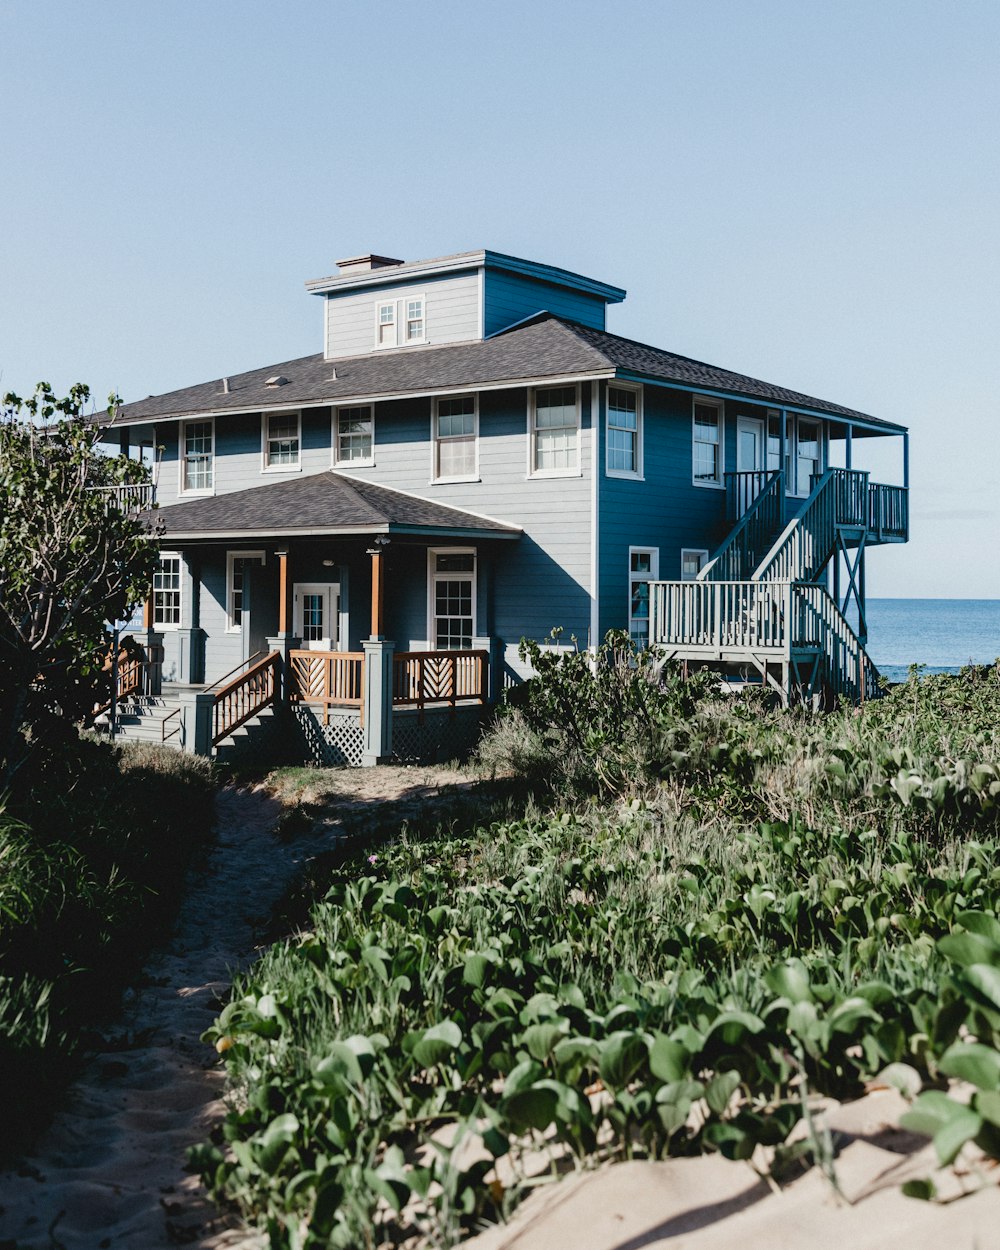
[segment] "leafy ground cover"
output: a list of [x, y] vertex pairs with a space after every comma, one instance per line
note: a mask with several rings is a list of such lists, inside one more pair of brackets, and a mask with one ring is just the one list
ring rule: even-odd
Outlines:
[[[543, 1157], [554, 1169], [608, 1159], [717, 1152], [781, 1176], [804, 1153], [829, 1165], [830, 1146], [811, 1126], [810, 1100], [819, 1093], [849, 1099], [877, 1076], [917, 1095], [908, 1124], [933, 1136], [943, 1163], [969, 1142], [1000, 1156], [1000, 868], [998, 862], [1000, 667], [965, 670], [960, 678], [915, 678], [878, 703], [821, 717], [772, 713], [750, 703], [720, 701], [707, 689], [629, 663], [618, 642], [596, 677], [572, 655], [538, 663], [542, 677], [498, 727], [482, 754], [497, 769], [514, 757], [551, 787], [543, 806], [464, 830], [408, 830], [359, 845], [332, 867], [302, 932], [275, 945], [239, 984], [211, 1034], [230, 1072], [231, 1102], [221, 1141], [200, 1147], [194, 1160], [215, 1192], [267, 1227], [274, 1247], [376, 1246], [416, 1237], [449, 1246], [478, 1220], [505, 1216]], [[961, 1078], [974, 1091], [965, 1103], [948, 1095], [948, 1078]]]
[[213, 782], [207, 763], [173, 751], [130, 745], [115, 749], [91, 739], [65, 739], [57, 749], [44, 750], [18, 774], [0, 809], [0, 1098], [6, 1117], [5, 1150], [18, 1151], [51, 1109], [89, 1032], [114, 1006], [173, 911], [190, 857], [207, 839], [211, 827]]

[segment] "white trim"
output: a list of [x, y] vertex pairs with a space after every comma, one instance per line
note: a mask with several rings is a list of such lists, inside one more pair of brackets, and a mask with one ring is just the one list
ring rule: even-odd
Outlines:
[[816, 459], [816, 477], [820, 476], [824, 470], [824, 423], [819, 419], [797, 415], [794, 424], [794, 445], [792, 449], [791, 464], [794, 471], [794, 487], [790, 493], [799, 498], [807, 498], [811, 489], [809, 483], [802, 489], [799, 482], [799, 457], [800, 427], [803, 422], [817, 426], [817, 440], [818, 455]]
[[[398, 301], [394, 298], [376, 299], [374, 313], [374, 350], [384, 350], [398, 346], [399, 329], [398, 316]], [[383, 308], [391, 308], [393, 316], [392, 322], [393, 332], [390, 340], [383, 343], [381, 340], [380, 331], [382, 325], [381, 314]]]
[[[613, 368], [580, 372], [554, 377], [527, 376], [486, 383], [475, 382], [453, 387], [439, 387], [415, 391], [383, 392], [345, 396], [314, 398], [299, 402], [301, 408], [346, 407], [404, 399], [430, 398], [436, 395], [463, 394], [473, 390], [480, 392], [577, 384], [594, 379], [614, 378], [618, 375]], [[248, 402], [245, 406], [206, 410], [192, 413], [167, 413], [149, 417], [130, 418], [117, 424], [101, 427], [108, 430], [129, 426], [146, 425], [179, 421], [205, 420], [230, 416], [244, 416], [249, 412], [287, 411], [288, 404], [270, 405]], [[335, 366], [342, 361], [354, 363], [358, 356], [324, 359], [325, 364]]]
[[[428, 302], [425, 292], [403, 294], [399, 298], [401, 310], [404, 314], [400, 319], [398, 332], [399, 346], [404, 347], [426, 344], [430, 341], [427, 332], [428, 328], [427, 324]], [[420, 300], [422, 332], [419, 337], [411, 339], [407, 336], [408, 323], [409, 319], [407, 305], [411, 302]]]
[[[691, 448], [692, 460], [691, 464], [692, 484], [699, 488], [703, 488], [721, 490], [725, 489], [725, 442], [726, 426], [724, 401], [713, 396], [707, 396], [695, 391], [692, 395], [691, 420], [692, 443]], [[718, 445], [718, 477], [714, 480], [698, 478], [695, 473], [694, 455], [695, 451], [695, 410], [698, 405], [717, 409], [718, 415], [719, 440]]]
[[[461, 395], [436, 396], [431, 403], [430, 431], [431, 453], [431, 484], [442, 484], [480, 481], [479, 451], [479, 409], [478, 396], [474, 391]], [[471, 473], [455, 475], [439, 475], [438, 470], [438, 453], [442, 441], [438, 433], [439, 411], [438, 407], [441, 399], [471, 399], [473, 403], [473, 434], [474, 466]], [[457, 436], [444, 439], [445, 442], [457, 441]]]
[[[341, 470], [346, 468], [367, 467], [375, 467], [375, 402], [361, 404], [343, 404], [333, 407], [331, 417], [331, 467]], [[340, 460], [340, 441], [339, 420], [342, 410], [368, 408], [370, 412], [371, 428], [371, 450], [368, 458], [346, 459]]]
[[478, 297], [477, 301], [478, 307], [478, 311], [477, 331], [479, 340], [485, 340], [485, 266], [478, 268]]
[[[428, 649], [438, 650], [437, 641], [435, 605], [435, 585], [438, 578], [454, 580], [463, 577], [469, 577], [472, 583], [471, 598], [471, 608], [472, 626], [470, 638], [475, 638], [477, 634], [478, 614], [477, 610], [478, 590], [478, 549], [474, 546], [438, 546], [427, 548], [427, 625]], [[436, 556], [441, 555], [469, 555], [473, 555], [473, 568], [470, 573], [457, 573], [438, 572], [436, 568]]]
[[[644, 481], [644, 397], [642, 385], [630, 382], [616, 381], [609, 383], [607, 388], [608, 398], [606, 402], [604, 431], [605, 445], [605, 475], [610, 478]], [[634, 453], [635, 467], [630, 470], [609, 468], [609, 443], [611, 426], [610, 419], [611, 406], [610, 395], [612, 388], [633, 392], [637, 395], [636, 408], [636, 428], [634, 440]]]
[[594, 655], [600, 642], [599, 534], [600, 514], [599, 508], [600, 450], [600, 383], [595, 380], [591, 385], [591, 502], [590, 607], [589, 651]]
[[[630, 637], [634, 639], [632, 628], [633, 621], [632, 612], [632, 604], [633, 586], [644, 581], [647, 585], [659, 579], [659, 547], [644, 545], [630, 545], [628, 550], [627, 585], [627, 596], [626, 627]], [[648, 575], [641, 573], [633, 573], [632, 566], [632, 557], [638, 554], [648, 555], [650, 559], [650, 567]], [[649, 643], [649, 629], [651, 622], [649, 615], [646, 619], [646, 643]], [[648, 602], [651, 607], [651, 596]]]
[[[549, 384], [529, 388], [527, 407], [527, 479], [551, 479], [583, 476], [582, 461], [582, 446], [581, 395], [580, 382], [562, 385]], [[575, 394], [576, 442], [576, 466], [571, 468], [539, 470], [535, 468], [535, 423], [537, 392], [569, 388], [572, 384]]]
[[[261, 412], [261, 472], [270, 474], [300, 472], [302, 468], [302, 414], [301, 409], [289, 409]], [[294, 416], [297, 422], [297, 432], [296, 439], [298, 448], [296, 464], [291, 465], [268, 465], [268, 445], [270, 441], [268, 427], [270, 419], [284, 415]]]
[[[150, 591], [152, 602], [152, 616], [153, 628], [158, 632], [166, 631], [171, 632], [181, 629], [183, 625], [184, 601], [184, 584], [187, 571], [186, 564], [182, 555], [179, 551], [169, 550], [163, 550], [158, 553], [159, 562], [154, 575], [154, 581]], [[155, 577], [164, 559], [175, 559], [178, 563], [177, 606], [178, 621], [174, 622], [158, 622], [156, 618], [155, 593]]]
[[707, 549], [695, 548], [682, 548], [680, 550], [680, 580], [696, 580], [696, 578], [684, 578], [684, 557], [687, 555], [696, 555], [700, 557], [698, 571], [699, 573], [709, 559], [709, 552]]
[[226, 618], [225, 633], [235, 635], [242, 634], [242, 623], [234, 625], [233, 606], [233, 565], [236, 559], [247, 560], [257, 559], [262, 566], [266, 564], [266, 551], [259, 549], [252, 550], [235, 549], [227, 550], [226, 569], [226, 600], [225, 604]]
[[[215, 486], [216, 481], [215, 464], [215, 439], [214, 418], [210, 417], [180, 418], [178, 437], [178, 495], [186, 497], [199, 496], [212, 496], [216, 493]], [[185, 488], [186, 470], [187, 463], [186, 438], [187, 426], [209, 424], [211, 431], [210, 470], [212, 485], [206, 488]]]

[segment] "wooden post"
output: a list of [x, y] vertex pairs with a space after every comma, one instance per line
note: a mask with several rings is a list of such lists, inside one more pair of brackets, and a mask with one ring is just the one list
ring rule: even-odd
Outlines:
[[143, 614], [143, 627], [147, 632], [153, 628], [153, 610], [154, 606], [152, 592], [147, 597], [144, 603]]
[[846, 428], [845, 447], [845, 466], [847, 470], [851, 470], [853, 466], [852, 448], [853, 436], [853, 428], [851, 424], [847, 424]]
[[383, 552], [379, 547], [370, 551], [372, 566], [371, 634], [372, 639], [381, 639], [384, 635], [384, 595]]
[[289, 610], [290, 598], [290, 588], [288, 574], [288, 551], [279, 551], [275, 553], [278, 559], [279, 570], [278, 634], [286, 637], [290, 632], [290, 614]]

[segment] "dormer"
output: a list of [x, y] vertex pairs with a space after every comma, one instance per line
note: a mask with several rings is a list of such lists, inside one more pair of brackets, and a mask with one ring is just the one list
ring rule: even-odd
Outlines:
[[407, 351], [444, 344], [482, 340], [544, 310], [600, 330], [606, 329], [606, 306], [624, 300], [625, 290], [561, 269], [485, 250], [410, 263], [371, 253], [339, 261], [337, 274], [306, 283], [308, 290], [324, 299], [324, 351], [327, 359], [383, 352]]

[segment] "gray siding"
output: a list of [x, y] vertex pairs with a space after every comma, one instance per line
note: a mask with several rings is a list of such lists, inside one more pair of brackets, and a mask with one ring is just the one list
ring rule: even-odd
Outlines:
[[599, 297], [507, 272], [487, 270], [485, 276], [485, 334], [490, 335], [540, 311], [546, 311], [600, 330], [606, 329], [606, 304]]
[[[376, 321], [375, 316], [377, 304], [391, 299], [398, 300], [421, 294], [425, 295], [426, 341], [430, 345], [479, 339], [479, 279], [476, 271], [453, 275], [417, 279], [409, 282], [326, 296], [325, 352], [329, 359], [371, 353], [375, 348]], [[397, 310], [397, 317], [402, 317], [402, 310]]]

